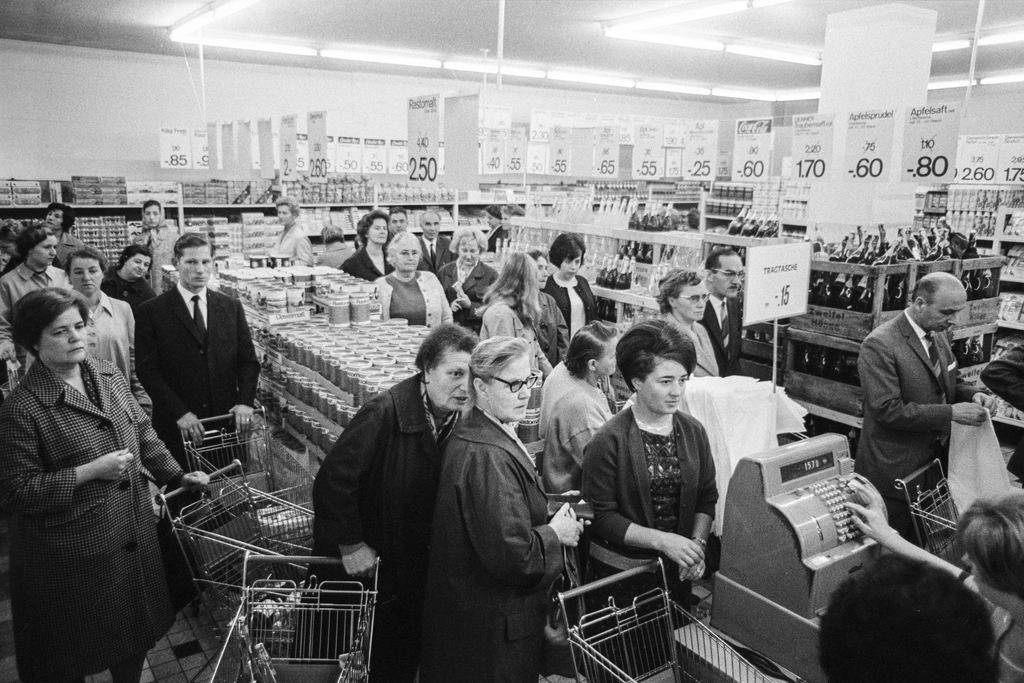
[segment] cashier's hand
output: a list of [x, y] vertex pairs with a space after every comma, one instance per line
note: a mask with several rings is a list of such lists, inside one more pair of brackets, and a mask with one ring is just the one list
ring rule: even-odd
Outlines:
[[988, 410], [990, 413], [995, 411], [998, 402], [996, 397], [982, 392], [976, 392], [972, 398], [973, 402]]
[[0, 360], [6, 360], [15, 361], [17, 358], [15, 346], [13, 342], [3, 342], [0, 346]]
[[700, 544], [690, 538], [669, 532], [663, 532], [658, 550], [682, 567], [691, 567], [704, 561], [704, 550]]
[[240, 432], [246, 431], [252, 427], [254, 410], [252, 407], [243, 404], [239, 404], [232, 407], [229, 412], [234, 415], [236, 430]]
[[191, 491], [205, 488], [209, 483], [209, 477], [207, 473], [200, 471], [195, 471], [183, 475], [181, 479], [181, 486]]
[[972, 426], [978, 426], [984, 423], [987, 415], [985, 408], [977, 402], [960, 402], [952, 405], [952, 421], [961, 424]]
[[183, 436], [189, 440], [192, 444], [197, 445], [202, 444], [205, 431], [199, 418], [193, 412], [189, 412], [181, 416], [177, 421], [177, 425]]
[[555, 532], [560, 543], [565, 546], [576, 547], [583, 529], [583, 523], [578, 520], [569, 503], [564, 503], [555, 514], [548, 524]]
[[858, 494], [862, 504], [847, 501], [845, 505], [853, 514], [853, 522], [861, 532], [888, 548], [892, 547], [894, 541], [900, 539], [899, 534], [888, 523], [886, 510], [883, 499], [877, 490], [868, 488], [856, 480], [851, 480], [848, 486]]
[[352, 577], [367, 576], [372, 576], [373, 571], [377, 560], [377, 555], [376, 551], [365, 543], [361, 543], [356, 549], [346, 554], [343, 553], [341, 557], [344, 568], [347, 574]]

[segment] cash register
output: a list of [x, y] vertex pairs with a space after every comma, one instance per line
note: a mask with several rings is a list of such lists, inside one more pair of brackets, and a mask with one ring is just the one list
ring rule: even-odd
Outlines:
[[860, 502], [860, 497], [848, 485], [853, 479], [870, 489], [873, 485], [854, 472], [846, 437], [828, 433], [739, 460], [730, 481], [724, 516], [721, 564], [715, 579], [711, 624], [716, 629], [810, 681], [824, 681], [818, 661], [818, 618], [825, 610], [832, 593], [841, 582], [870, 563], [878, 555], [878, 544], [860, 534], [844, 501]]

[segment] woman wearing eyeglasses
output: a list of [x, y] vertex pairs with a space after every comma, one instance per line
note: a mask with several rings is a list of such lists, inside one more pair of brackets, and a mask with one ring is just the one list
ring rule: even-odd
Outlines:
[[413, 233], [401, 232], [391, 240], [387, 247], [387, 258], [394, 271], [376, 280], [381, 307], [381, 319], [404, 318], [412, 325], [423, 325], [430, 327], [453, 322], [453, 316], [441, 284], [433, 273], [417, 270], [421, 251], [419, 240]]
[[[705, 428], [695, 419], [679, 411], [685, 384], [696, 363], [693, 342], [666, 320], [650, 320], [638, 323], [624, 333], [616, 345], [616, 363], [627, 385], [636, 392], [635, 403], [614, 416], [585, 447], [582, 475], [582, 496], [593, 504], [595, 514], [588, 562], [589, 579], [601, 578], [659, 557], [667, 560], [670, 594], [678, 603], [690, 603], [690, 581], [704, 575], [705, 551], [718, 497], [715, 466]], [[612, 593], [620, 607], [651, 586], [648, 576], [617, 585]]]
[[485, 683], [489, 681], [536, 683], [540, 670], [550, 586], [563, 569], [563, 546], [576, 547], [583, 527], [566, 504], [549, 521], [547, 500], [531, 458], [512, 425], [524, 418], [531, 390], [540, 378], [531, 369], [531, 345], [520, 338], [496, 337], [480, 342], [470, 358], [472, 410], [459, 424], [445, 448], [434, 515], [424, 612], [424, 637], [419, 679], [424, 683], [449, 682]]
[[659, 293], [657, 297], [663, 319], [671, 323], [690, 338], [694, 345], [696, 353], [695, 365], [692, 373], [692, 377], [719, 376], [719, 370], [714, 349], [706, 327], [697, 323], [703, 319], [709, 295], [705, 282], [696, 272], [680, 269], [675, 269], [666, 274], [659, 282]]

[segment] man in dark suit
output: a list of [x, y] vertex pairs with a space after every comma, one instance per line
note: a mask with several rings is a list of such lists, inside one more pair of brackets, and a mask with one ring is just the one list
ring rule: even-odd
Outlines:
[[745, 274], [742, 260], [736, 252], [727, 247], [716, 247], [710, 252], [704, 264], [707, 271], [706, 284], [709, 295], [703, 319], [699, 322], [707, 329], [712, 344], [721, 377], [739, 373], [739, 357], [741, 345], [742, 317], [739, 298]]
[[422, 212], [420, 219], [420, 226], [423, 232], [419, 239], [421, 248], [421, 260], [416, 270], [427, 271], [437, 275], [442, 267], [455, 259], [455, 255], [450, 251], [450, 238], [439, 235], [441, 220], [440, 214], [432, 209]]
[[178, 460], [185, 466], [182, 433], [187, 434], [193, 443], [202, 443], [204, 429], [200, 419], [231, 414], [237, 431], [245, 431], [251, 424], [260, 365], [256, 357], [244, 311], [237, 300], [206, 288], [213, 269], [213, 248], [204, 236], [190, 232], [175, 242], [173, 262], [178, 271], [179, 281], [175, 287], [141, 304], [136, 315], [135, 346], [138, 376], [153, 402], [153, 423], [158, 434]]
[[917, 536], [903, 492], [895, 488], [894, 479], [904, 478], [934, 459], [947, 460], [951, 424], [981, 425], [986, 417], [986, 408], [994, 406], [994, 398], [956, 381], [956, 362], [946, 334], [958, 312], [966, 306], [966, 292], [957, 278], [947, 273], [932, 273], [916, 282], [911, 304], [903, 313], [876, 328], [862, 343], [857, 365], [864, 396], [864, 420], [854, 469], [871, 481], [883, 496], [891, 525], [906, 539], [918, 542]]
[[[1024, 343], [1014, 347], [997, 359], [991, 361], [982, 371], [981, 380], [987, 388], [1018, 410], [1024, 410]], [[1024, 439], [1022, 437], [1007, 465], [1007, 470], [1020, 480], [1024, 480]]]

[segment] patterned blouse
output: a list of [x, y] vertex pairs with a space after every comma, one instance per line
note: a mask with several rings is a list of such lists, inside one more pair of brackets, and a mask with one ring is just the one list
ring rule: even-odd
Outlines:
[[675, 446], [676, 438], [674, 431], [663, 436], [640, 429], [650, 480], [653, 513], [653, 527], [660, 531], [677, 533], [678, 515], [680, 501], [681, 479], [681, 471]]

